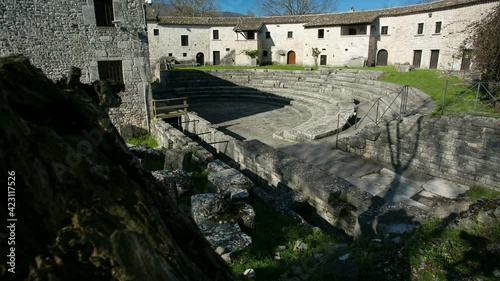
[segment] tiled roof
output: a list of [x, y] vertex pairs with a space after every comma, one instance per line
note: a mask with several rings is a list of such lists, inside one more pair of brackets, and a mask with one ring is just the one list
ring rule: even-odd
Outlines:
[[424, 4], [407, 6], [378, 10], [380, 12], [380, 16], [397, 16], [410, 14], [427, 12], [443, 10], [478, 4], [492, 2], [500, 2], [497, 0], [442, 0], [440, 1], [432, 2]]
[[396, 16], [442, 10], [471, 5], [490, 2], [500, 2], [497, 0], [442, 0], [438, 1], [422, 4], [375, 10], [338, 13], [302, 15], [280, 16], [258, 17], [181, 17], [167, 16], [159, 18], [158, 24], [163, 25], [195, 25], [218, 26], [234, 26], [234, 30], [241, 31], [259, 30], [263, 24], [282, 24], [303, 23], [305, 27], [327, 26], [357, 24], [367, 24], [372, 22], [379, 17]]

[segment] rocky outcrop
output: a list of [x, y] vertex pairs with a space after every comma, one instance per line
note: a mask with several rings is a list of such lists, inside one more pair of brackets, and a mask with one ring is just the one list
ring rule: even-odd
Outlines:
[[[15, 280], [142, 280], [232, 280], [232, 274], [225, 264], [210, 247], [190, 218], [180, 212], [150, 173], [142, 169], [112, 125], [104, 111], [95, 104], [86, 92], [78, 88], [67, 90], [58, 87], [38, 70], [31, 66], [28, 59], [20, 57], [8, 57], [0, 60], [0, 170], [4, 173], [9, 170], [15, 172], [15, 190], [16, 208], [11, 210], [11, 217], [15, 219]], [[0, 273], [2, 281], [9, 277], [10, 265], [2, 263]], [[8, 245], [2, 233], [1, 245]], [[6, 247], [1, 247], [2, 255], [7, 256]]]

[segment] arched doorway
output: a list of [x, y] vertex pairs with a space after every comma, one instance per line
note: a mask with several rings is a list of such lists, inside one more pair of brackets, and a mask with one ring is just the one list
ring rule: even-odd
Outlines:
[[204, 54], [201, 52], [199, 52], [196, 56], [196, 62], [200, 65], [204, 65]]
[[388, 60], [388, 52], [385, 50], [380, 50], [377, 55], [377, 61], [376, 65], [379, 66], [387, 66]]
[[296, 62], [296, 53], [293, 51], [289, 51], [287, 55], [287, 64], [295, 64]]

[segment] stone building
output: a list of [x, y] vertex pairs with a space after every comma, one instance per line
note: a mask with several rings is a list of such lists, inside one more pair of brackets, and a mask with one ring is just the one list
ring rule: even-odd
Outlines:
[[[207, 64], [250, 65], [253, 61], [245, 53], [249, 50], [258, 50], [258, 61], [262, 64], [290, 64], [338, 66], [389, 65], [409, 63], [418, 68], [428, 68], [458, 70], [467, 70], [470, 66], [470, 58], [460, 53], [460, 46], [469, 33], [466, 26], [482, 18], [500, 2], [496, 0], [442, 0], [436, 2], [400, 7], [367, 11], [310, 15], [267, 17], [209, 18], [160, 17], [148, 20], [148, 30], [151, 66], [156, 72], [160, 67], [160, 62], [169, 57], [174, 57], [177, 62]], [[316, 61], [312, 53], [313, 48], [317, 48], [320, 53]]]
[[122, 105], [118, 108], [110, 109], [110, 117], [123, 136], [128, 136], [148, 129], [147, 102], [150, 92], [150, 78], [148, 44], [144, 8], [144, 0], [5, 0], [0, 2], [0, 56], [15, 54], [22, 54], [30, 58], [33, 64], [41, 69], [52, 79], [58, 79], [69, 70], [72, 65], [82, 69], [82, 82], [90, 82], [101, 79], [107, 79], [124, 82], [126, 89], [121, 95]]

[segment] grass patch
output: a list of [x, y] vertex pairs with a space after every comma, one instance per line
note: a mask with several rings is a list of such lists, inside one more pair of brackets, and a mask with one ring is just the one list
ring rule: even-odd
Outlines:
[[500, 192], [491, 189], [486, 187], [480, 186], [475, 186], [467, 190], [464, 194], [464, 196], [468, 197], [473, 200], [477, 200], [483, 198], [494, 198], [498, 196], [500, 196]]
[[124, 142], [134, 145], [140, 145], [145, 146], [150, 148], [154, 148], [158, 146], [158, 144], [156, 140], [149, 134], [147, 134], [145, 135], [133, 138], [128, 139]]
[[497, 253], [492, 252], [488, 249], [488, 245], [500, 242], [500, 228], [499, 224], [486, 226], [478, 223], [467, 229], [463, 229], [448, 226], [443, 228], [437, 220], [423, 224], [416, 232], [407, 245], [409, 246], [407, 253], [412, 271], [412, 280], [499, 280], [491, 274], [495, 268], [500, 257]]
[[[423, 91], [431, 97], [436, 103], [436, 110], [433, 114], [440, 115], [442, 111], [444, 94], [446, 88], [446, 97], [444, 101], [444, 114], [459, 113], [464, 113], [472, 112], [475, 106], [476, 90], [470, 88], [471, 86], [465, 81], [455, 76], [441, 76], [437, 70], [427, 69], [417, 69], [411, 72], [397, 72], [394, 67], [376, 67], [371, 69], [387, 71], [380, 80], [413, 87]], [[500, 117], [500, 113], [496, 112], [494, 108], [484, 108], [486, 105], [479, 102], [477, 108], [477, 114], [486, 115], [496, 117]]]
[[[335, 244], [336, 240], [333, 236], [320, 232], [314, 232], [310, 229], [302, 225], [294, 219], [278, 212], [259, 199], [253, 199], [251, 203], [257, 215], [255, 231], [251, 234], [253, 241], [250, 247], [240, 252], [236, 253], [232, 268], [236, 274], [242, 274], [246, 269], [253, 268], [256, 272], [256, 280], [275, 280], [279, 279], [280, 275], [291, 269], [293, 265], [302, 266], [301, 262], [311, 256], [313, 253], [321, 251]], [[302, 252], [294, 251], [293, 248], [294, 244], [298, 239], [308, 244], [308, 249]], [[274, 253], [279, 253], [281, 259], [277, 260], [273, 258]], [[286, 246], [286, 250], [278, 250], [278, 246]]]

